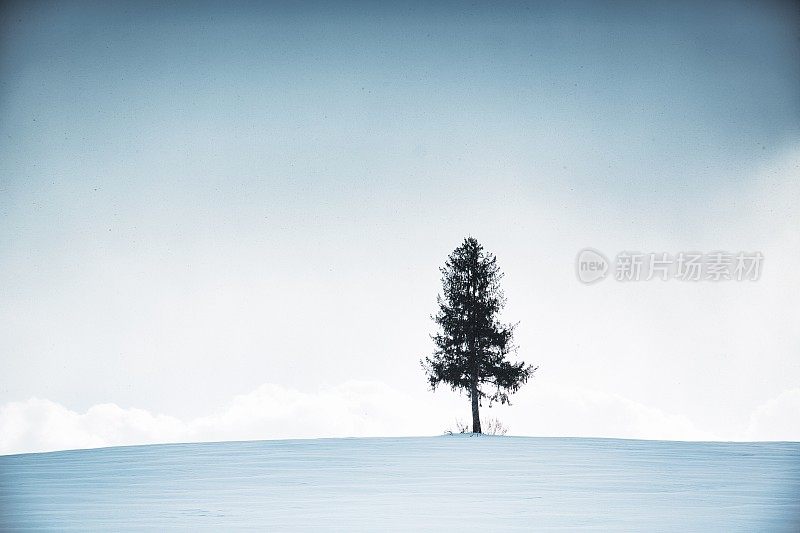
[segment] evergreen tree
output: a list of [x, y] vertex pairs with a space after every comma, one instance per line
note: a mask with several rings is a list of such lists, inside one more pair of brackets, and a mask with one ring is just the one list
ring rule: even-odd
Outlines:
[[495, 256], [485, 251], [475, 238], [469, 237], [450, 254], [444, 267], [440, 268], [442, 276], [442, 294], [437, 296], [438, 313], [432, 317], [438, 326], [438, 332], [432, 336], [436, 348], [432, 356], [424, 358], [421, 362], [433, 391], [443, 382], [454, 390], [465, 390], [471, 401], [474, 433], [481, 433], [479, 407], [482, 399], [509, 405], [509, 395], [517, 391], [537, 369], [523, 362], [511, 363], [505, 357], [516, 350], [512, 340], [516, 324], [502, 324], [497, 316], [506, 303], [500, 284], [503, 275], [497, 265]]

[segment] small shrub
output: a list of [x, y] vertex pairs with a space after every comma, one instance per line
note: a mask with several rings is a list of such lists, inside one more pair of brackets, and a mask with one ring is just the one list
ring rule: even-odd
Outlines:
[[484, 434], [491, 435], [506, 435], [508, 429], [501, 423], [499, 419], [495, 418], [490, 418], [486, 420], [481, 422], [482, 429]]
[[456, 419], [455, 424], [455, 430], [449, 429], [445, 431], [445, 435], [464, 434], [471, 432], [469, 425], [465, 423], [458, 419]]
[[[501, 436], [506, 434], [508, 430], [497, 418], [491, 418], [480, 421], [483, 430], [483, 434], [490, 435], [497, 435]], [[455, 429], [449, 429], [444, 432], [445, 435], [464, 434], [472, 433], [470, 425], [456, 418], [455, 425]]]

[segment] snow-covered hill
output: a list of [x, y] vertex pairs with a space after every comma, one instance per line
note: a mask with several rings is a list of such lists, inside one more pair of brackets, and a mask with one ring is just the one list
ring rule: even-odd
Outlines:
[[644, 531], [800, 531], [800, 443], [692, 443], [591, 439], [454, 436], [421, 438], [326, 439], [140, 446], [0, 457], [0, 529], [39, 528], [88, 530], [161, 529], [169, 528], [225, 530], [252, 527], [263, 530], [324, 529], [347, 530], [505, 530], [578, 529]]

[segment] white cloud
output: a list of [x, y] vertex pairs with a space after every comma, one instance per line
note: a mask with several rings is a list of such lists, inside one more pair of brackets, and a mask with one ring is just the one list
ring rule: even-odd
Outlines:
[[87, 448], [136, 443], [166, 442], [179, 440], [185, 432], [185, 425], [177, 418], [161, 415], [154, 415], [142, 409], [123, 409], [114, 404], [97, 404], [81, 414], [68, 409], [62, 405], [45, 399], [33, 398], [23, 402], [11, 402], [0, 408], [0, 453], [8, 453], [79, 448]]
[[[467, 399], [445, 392], [414, 396], [377, 381], [349, 381], [339, 385], [322, 388], [315, 392], [304, 392], [273, 384], [264, 384], [252, 392], [238, 396], [214, 413], [187, 420], [134, 408], [122, 408], [114, 404], [97, 404], [83, 413], [73, 411], [56, 402], [35, 398], [20, 402], [12, 402], [0, 407], [0, 454], [153, 443], [293, 438], [425, 435], [435, 435], [452, 426], [456, 418], [469, 420]], [[511, 407], [483, 409], [484, 417], [498, 417], [516, 435], [606, 437], [685, 440], [714, 440], [715, 435], [700, 429], [689, 417], [668, 413], [619, 395], [575, 387], [556, 386], [534, 380]], [[785, 392], [756, 409], [751, 417], [749, 427], [740, 433], [740, 440], [800, 440], [800, 433], [795, 423], [800, 417], [800, 388]]]
[[569, 436], [674, 440], [714, 440], [716, 435], [698, 428], [696, 424], [686, 416], [668, 413], [617, 394], [573, 386], [561, 386], [545, 383], [535, 383], [501, 416], [515, 432], [545, 436]]
[[794, 388], [785, 391], [756, 408], [751, 415], [747, 434], [754, 438], [772, 440], [800, 441], [800, 388]]
[[0, 408], [0, 450], [1, 454], [134, 444], [173, 442], [352, 436], [384, 436], [440, 433], [444, 426], [444, 405], [430, 405], [379, 382], [349, 381], [338, 386], [322, 388], [316, 393], [303, 392], [273, 384], [265, 384], [250, 393], [238, 396], [217, 412], [185, 421], [178, 418], [134, 408], [125, 409], [113, 404], [94, 405], [84, 413], [78, 413], [52, 401], [35, 398], [22, 402], [11, 402]]

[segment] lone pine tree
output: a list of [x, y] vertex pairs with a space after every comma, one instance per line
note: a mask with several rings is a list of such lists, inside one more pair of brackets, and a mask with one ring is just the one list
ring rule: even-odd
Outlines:
[[482, 433], [479, 410], [482, 399], [509, 405], [509, 395], [517, 391], [537, 369], [523, 362], [511, 363], [505, 356], [517, 351], [512, 341], [516, 324], [502, 324], [498, 316], [506, 302], [500, 284], [503, 275], [498, 266], [494, 255], [485, 251], [475, 238], [469, 237], [450, 254], [444, 267], [440, 268], [442, 276], [442, 294], [437, 296], [438, 313], [432, 317], [438, 326], [438, 332], [431, 336], [436, 348], [433, 355], [421, 360], [432, 390], [443, 382], [453, 390], [465, 390], [471, 400], [473, 427], [473, 433]]

